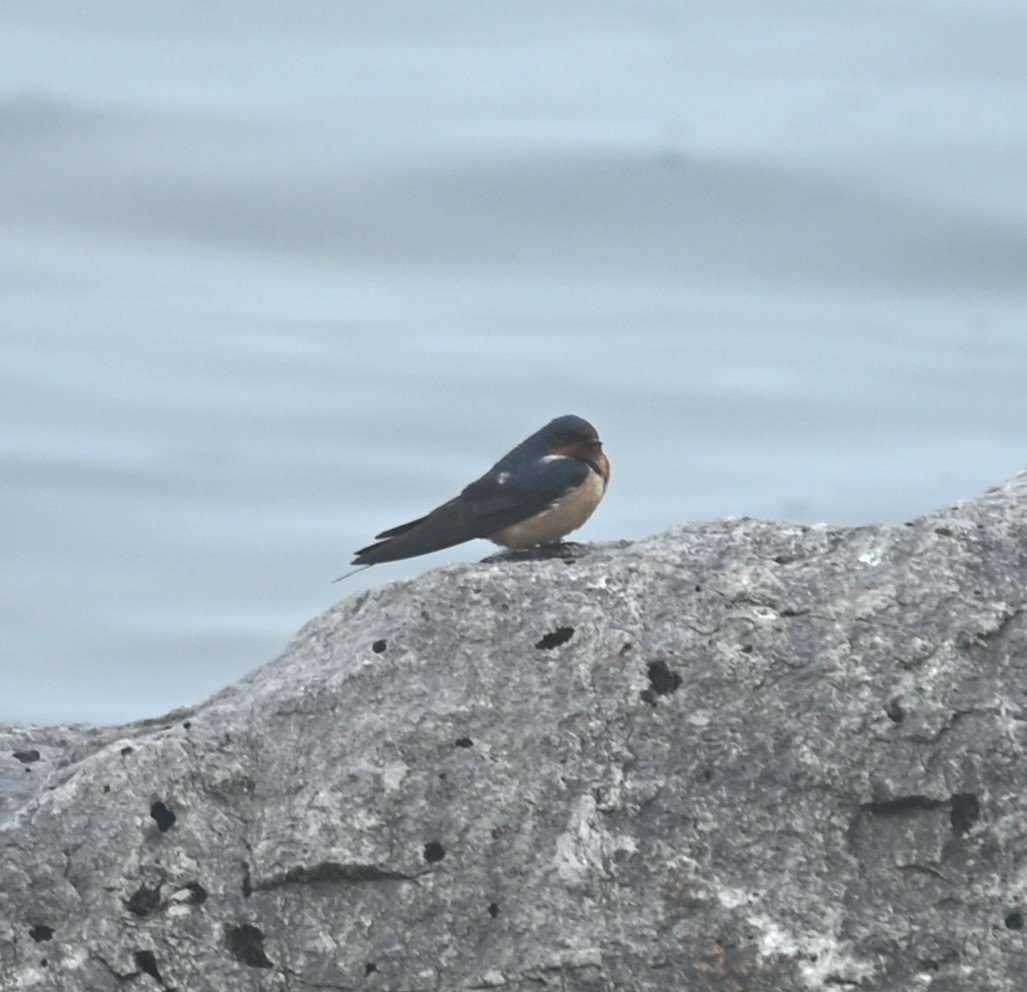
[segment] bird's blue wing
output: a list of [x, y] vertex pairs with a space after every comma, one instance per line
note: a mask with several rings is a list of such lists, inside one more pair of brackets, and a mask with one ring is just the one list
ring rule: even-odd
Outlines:
[[556, 458], [549, 461], [539, 461], [515, 471], [504, 470], [502, 462], [485, 475], [465, 488], [460, 497], [467, 505], [468, 511], [486, 527], [481, 537], [534, 516], [553, 505], [570, 490], [582, 484], [591, 469], [584, 462], [570, 458]]
[[487, 473], [464, 489], [459, 496], [440, 506], [424, 517], [392, 528], [377, 535], [377, 542], [357, 552], [353, 564], [360, 565], [392, 561], [440, 550], [476, 538], [482, 538], [532, 517], [555, 504], [564, 494], [583, 483], [591, 470], [586, 463], [572, 458], [559, 458], [554, 460], [533, 462], [516, 470], [506, 468], [507, 459], [502, 460]]

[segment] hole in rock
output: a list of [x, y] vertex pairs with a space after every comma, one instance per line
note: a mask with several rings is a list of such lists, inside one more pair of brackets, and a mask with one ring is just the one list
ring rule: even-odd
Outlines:
[[549, 650], [553, 649], [565, 643], [571, 639], [575, 632], [573, 627], [560, 627], [555, 630], [544, 635], [535, 645], [536, 649]]
[[387, 648], [387, 641], [384, 639], [380, 639], [373, 642], [372, 647], [372, 652], [379, 654], [384, 652]]
[[120, 753], [122, 756], [126, 756], [134, 752], [134, 747], [127, 745], [120, 749]]
[[38, 924], [30, 928], [29, 933], [32, 940], [38, 943], [52, 940], [54, 932], [53, 928], [43, 924]]
[[188, 902], [193, 905], [200, 905], [205, 902], [208, 896], [207, 890], [199, 883], [195, 881], [190, 881], [183, 886], [183, 890], [189, 893]]
[[673, 693], [680, 687], [682, 680], [680, 676], [674, 672], [661, 659], [648, 663], [647, 672], [651, 688], [642, 691], [640, 695], [643, 700], [655, 707], [657, 697]]
[[885, 707], [885, 712], [888, 718], [896, 723], [902, 723], [905, 718], [906, 714], [899, 697], [895, 696], [890, 699]]
[[372, 974], [377, 971], [377, 964], [374, 962], [366, 962], [364, 968], [365, 976]]
[[425, 860], [429, 863], [433, 863], [441, 861], [445, 856], [446, 852], [442, 844], [436, 841], [431, 841], [425, 845], [423, 855]]
[[151, 805], [150, 811], [150, 815], [154, 820], [161, 833], [166, 832], [173, 827], [177, 819], [176, 814], [172, 811], [161, 801], [157, 801]]
[[125, 905], [128, 911], [137, 916], [144, 917], [153, 914], [160, 906], [160, 886], [151, 888], [144, 885], [138, 888], [127, 901]]
[[665, 695], [675, 692], [681, 685], [682, 678], [670, 669], [663, 661], [658, 660], [648, 663], [648, 676], [653, 689], [658, 695]]
[[161, 984], [165, 985], [159, 971], [155, 955], [151, 950], [140, 950], [135, 952], [134, 957], [135, 964], [140, 970], [154, 979]]
[[489, 914], [494, 918], [498, 917], [500, 911], [498, 906], [495, 902], [491, 902], [487, 908]]
[[979, 802], [975, 794], [957, 794], [952, 796], [950, 814], [950, 821], [953, 833], [960, 836], [966, 834], [978, 820], [980, 813], [980, 807]]
[[30, 749], [26, 750], [18, 750], [13, 752], [13, 757], [20, 762], [27, 764], [39, 761], [41, 756], [39, 751], [35, 749]]
[[1023, 914], [1018, 911], [1012, 911], [1006, 915], [1004, 922], [1006, 927], [1013, 930], [1019, 930], [1023, 928], [1024, 920]]
[[473, 741], [468, 737], [462, 737], [457, 739], [454, 743], [456, 747], [465, 748], [469, 748], [473, 746]]
[[264, 935], [260, 929], [250, 924], [242, 924], [236, 927], [226, 927], [226, 947], [235, 958], [248, 966], [258, 968], [272, 968], [273, 964], [265, 954], [263, 945]]

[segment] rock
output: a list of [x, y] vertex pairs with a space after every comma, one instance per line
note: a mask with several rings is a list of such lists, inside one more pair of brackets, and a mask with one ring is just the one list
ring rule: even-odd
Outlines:
[[1022, 990], [1027, 969], [1023, 927], [1027, 904], [1027, 623], [1027, 473], [981, 498], [900, 527], [804, 527], [742, 519], [681, 527], [642, 542], [587, 548], [579, 557], [460, 564], [350, 598], [305, 627], [284, 656], [198, 707], [124, 727], [0, 727], [0, 989], [100, 992], [123, 988], [197, 990], [674, 990], [740, 992], [831, 989]]

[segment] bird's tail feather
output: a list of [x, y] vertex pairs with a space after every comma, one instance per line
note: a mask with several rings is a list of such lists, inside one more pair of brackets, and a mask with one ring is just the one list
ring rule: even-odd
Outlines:
[[427, 516], [380, 533], [377, 542], [357, 551], [351, 565], [370, 565], [413, 557], [454, 546], [477, 537], [485, 536], [481, 521], [469, 513], [465, 504], [454, 499], [436, 509]]

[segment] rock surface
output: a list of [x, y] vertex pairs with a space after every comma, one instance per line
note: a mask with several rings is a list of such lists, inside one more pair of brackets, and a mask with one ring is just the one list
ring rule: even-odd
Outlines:
[[742, 519], [683, 527], [639, 543], [588, 548], [580, 559], [494, 562], [445, 568], [353, 597], [306, 626], [285, 656], [196, 708], [125, 727], [0, 727], [0, 989], [100, 992], [124, 988], [198, 990], [660, 990], [782, 992], [839, 988], [1011, 992], [1025, 988], [1027, 891], [1027, 622], [1027, 474], [977, 500], [899, 527], [802, 527]]

